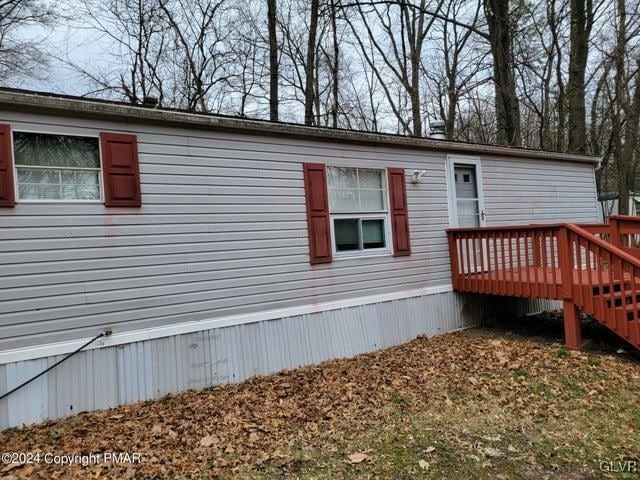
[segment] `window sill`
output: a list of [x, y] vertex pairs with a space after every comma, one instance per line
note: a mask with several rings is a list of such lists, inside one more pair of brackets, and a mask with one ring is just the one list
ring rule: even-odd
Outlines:
[[94, 204], [104, 204], [104, 200], [58, 200], [52, 199], [34, 200], [16, 199], [16, 205], [21, 204]]
[[336, 261], [344, 260], [361, 259], [369, 258], [386, 257], [392, 257], [392, 251], [377, 251], [379, 252], [364, 253], [342, 254], [338, 254], [334, 253], [333, 260]]

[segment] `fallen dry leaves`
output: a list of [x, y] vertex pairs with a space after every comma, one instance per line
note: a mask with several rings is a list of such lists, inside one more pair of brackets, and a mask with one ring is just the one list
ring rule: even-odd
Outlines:
[[[559, 344], [502, 337], [498, 334], [479, 330], [444, 335], [431, 339], [419, 339], [401, 346], [345, 360], [338, 360], [264, 377], [256, 377], [237, 385], [225, 385], [100, 412], [88, 413], [23, 429], [0, 432], [0, 451], [25, 452], [51, 452], [69, 454], [109, 451], [142, 453], [142, 462], [136, 465], [124, 464], [73, 465], [64, 468], [54, 465], [11, 465], [1, 473], [9, 478], [143, 478], [233, 476], [233, 472], [257, 471], [268, 465], [285, 465], [295, 459], [294, 449], [300, 445], [330, 453], [336, 451], [336, 439], [347, 445], [350, 439], [362, 437], [397, 411], [433, 411], [435, 418], [447, 418], [452, 430], [440, 434], [454, 436], [456, 448], [476, 452], [472, 456], [486, 462], [505, 455], [519, 455], [533, 463], [537, 461], [536, 452], [518, 452], [511, 444], [502, 451], [487, 445], [501, 436], [478, 440], [465, 432], [460, 421], [468, 410], [478, 417], [493, 415], [495, 411], [509, 412], [519, 419], [520, 424], [508, 428], [525, 429], [529, 425], [548, 425], [550, 438], [556, 438], [560, 445], [567, 441], [566, 432], [553, 430], [554, 422], [571, 417], [573, 409], [592, 409], [596, 416], [607, 404], [606, 391], [614, 386], [639, 385], [640, 364], [609, 355], [599, 355], [598, 376], [584, 353], [573, 353], [563, 358], [558, 357]], [[344, 468], [365, 468], [376, 461], [376, 456], [365, 449], [337, 453]], [[413, 461], [417, 469], [430, 472], [441, 449], [426, 444], [426, 455], [437, 457]], [[577, 385], [586, 393], [576, 396], [576, 402], [568, 402], [564, 395]], [[610, 419], [625, 428], [637, 428], [622, 414], [621, 419]], [[567, 378], [566, 386], [557, 378]]]

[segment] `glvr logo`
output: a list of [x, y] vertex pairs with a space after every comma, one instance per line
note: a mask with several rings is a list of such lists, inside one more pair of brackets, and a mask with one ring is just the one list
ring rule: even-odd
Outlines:
[[619, 461], [600, 461], [600, 470], [605, 472], [618, 473], [640, 473], [640, 464], [638, 460], [623, 460]]

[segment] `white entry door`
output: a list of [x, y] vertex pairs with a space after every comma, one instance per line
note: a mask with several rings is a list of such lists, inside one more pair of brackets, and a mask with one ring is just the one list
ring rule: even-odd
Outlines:
[[485, 225], [484, 199], [482, 187], [482, 178], [479, 158], [449, 156], [448, 161], [449, 193], [450, 223], [452, 227], [479, 227]]

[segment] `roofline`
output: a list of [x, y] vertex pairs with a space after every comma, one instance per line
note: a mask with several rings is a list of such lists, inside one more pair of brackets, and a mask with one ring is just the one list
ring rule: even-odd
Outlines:
[[301, 138], [337, 141], [348, 143], [390, 145], [455, 153], [480, 154], [547, 160], [558, 160], [599, 164], [601, 157], [553, 152], [517, 147], [509, 147], [388, 134], [313, 126], [242, 118], [213, 114], [195, 113], [172, 109], [133, 105], [121, 102], [7, 88], [0, 88], [0, 108], [23, 112], [27, 111], [73, 117], [99, 119], [122, 120], [133, 122], [185, 126], [193, 128], [249, 132], [275, 136], [293, 136]]

